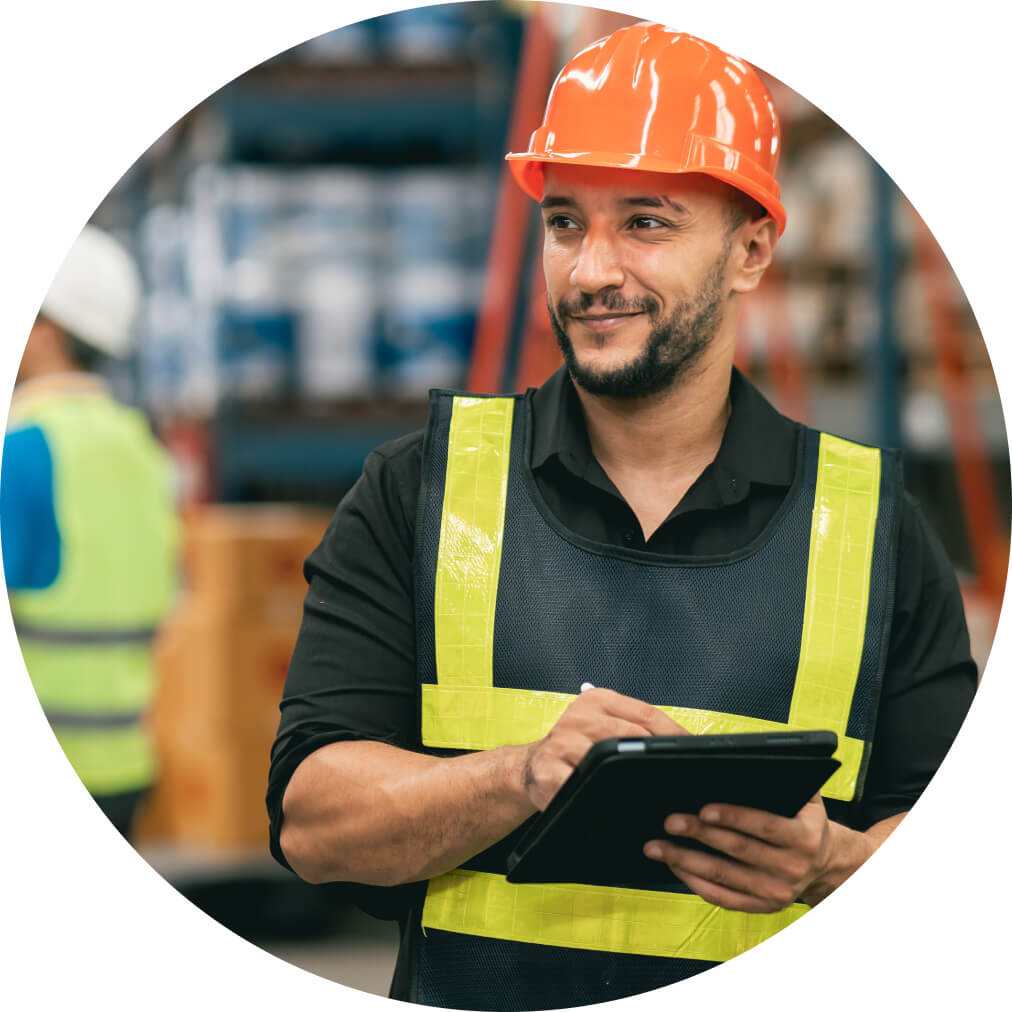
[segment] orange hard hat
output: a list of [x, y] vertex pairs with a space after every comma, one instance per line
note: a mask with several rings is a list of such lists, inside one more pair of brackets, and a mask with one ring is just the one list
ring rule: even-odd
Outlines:
[[559, 73], [548, 99], [543, 123], [532, 135], [528, 151], [507, 154], [513, 174], [521, 188], [536, 200], [541, 200], [545, 162], [624, 168], [666, 173], [705, 173], [743, 191], [763, 206], [783, 233], [787, 218], [774, 175], [780, 152], [780, 130], [777, 114], [768, 90], [754, 68], [710, 43], [659, 24], [640, 23], [619, 30], [579, 52]]

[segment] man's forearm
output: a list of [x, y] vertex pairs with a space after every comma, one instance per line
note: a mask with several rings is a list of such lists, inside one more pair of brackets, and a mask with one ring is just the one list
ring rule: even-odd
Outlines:
[[864, 832], [854, 831], [836, 822], [829, 822], [829, 830], [833, 842], [825, 869], [799, 898], [803, 902], [814, 906], [841, 885], [872, 855], [903, 819], [906, 813], [901, 813], [876, 823]]
[[524, 788], [525, 746], [510, 746], [448, 759], [415, 754], [381, 743], [360, 741], [330, 744], [307, 757], [294, 772], [284, 797], [281, 845], [293, 870], [309, 882], [349, 881], [386, 886], [428, 878], [450, 870], [508, 834], [536, 811]]
[[369, 741], [338, 742], [313, 752], [296, 768], [285, 793], [280, 844], [291, 867], [309, 882], [342, 881], [390, 885], [429, 878], [454, 868], [507, 835], [550, 800], [594, 742], [609, 738], [687, 732], [654, 706], [606, 689], [592, 689], [577, 696], [544, 738], [528, 745], [507, 746], [450, 758], [436, 758]]

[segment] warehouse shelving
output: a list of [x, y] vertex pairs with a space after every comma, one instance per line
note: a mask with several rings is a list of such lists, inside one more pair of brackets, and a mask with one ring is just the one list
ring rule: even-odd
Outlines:
[[237, 161], [333, 160], [349, 164], [402, 164], [413, 161], [440, 162], [495, 158], [501, 145], [501, 123], [509, 98], [507, 82], [472, 61], [415, 67], [381, 64], [364, 67], [267, 65], [256, 68], [223, 89], [210, 100], [222, 116], [228, 135], [227, 158]]
[[287, 409], [237, 406], [216, 416], [212, 428], [218, 487], [221, 501], [297, 501], [335, 504], [360, 474], [367, 455], [381, 444], [425, 425], [426, 404], [410, 401], [406, 403], [372, 399], [367, 401], [336, 406], [324, 411], [293, 407]]
[[[205, 191], [238, 174], [235, 186], [277, 179], [282, 193], [289, 174], [370, 173], [379, 205], [370, 223], [379, 231], [400, 186], [412, 185], [411, 173], [496, 172], [503, 145], [522, 19], [502, 5], [478, 3], [433, 12], [437, 31], [445, 31], [447, 18], [460, 21], [460, 45], [442, 49], [425, 40], [424, 12], [405, 12], [333, 32], [329, 46], [314, 40], [281, 54], [232, 81], [195, 108], [140, 159], [100, 208], [96, 220], [132, 237], [142, 253], [148, 233], [186, 227], [196, 177], [203, 173]], [[244, 332], [236, 340], [221, 337], [227, 285], [195, 297], [193, 288], [213, 289], [205, 258], [189, 288], [155, 304], [162, 322], [176, 312], [175, 329], [188, 331], [185, 348], [139, 364], [141, 398], [170, 442], [182, 431], [187, 442], [208, 448], [199, 466], [207, 473], [196, 485], [228, 501], [258, 500], [268, 496], [331, 504], [354, 480], [369, 449], [423, 422], [425, 381], [404, 384], [387, 336], [404, 284], [424, 287], [426, 283], [376, 276], [375, 247], [365, 256], [350, 251], [344, 259], [358, 259], [363, 276], [372, 277], [381, 306], [370, 337], [377, 361], [355, 388], [305, 397], [290, 363], [273, 379], [268, 364], [253, 392], [236, 389], [220, 371], [222, 348], [248, 350], [251, 344]], [[288, 308], [269, 323], [284, 359], [299, 351], [297, 333], [293, 350]], [[477, 233], [490, 231], [494, 208], [477, 189], [477, 206], [467, 207]], [[174, 377], [188, 358], [198, 387], [173, 400]], [[466, 265], [478, 279], [484, 243], [478, 233]], [[144, 378], [154, 367], [164, 378], [150, 396], [144, 393]], [[146, 216], [154, 205], [165, 212], [154, 228], [143, 231]], [[439, 377], [463, 379], [463, 362], [457, 374], [448, 366]], [[200, 332], [201, 353], [192, 354], [194, 332]]]

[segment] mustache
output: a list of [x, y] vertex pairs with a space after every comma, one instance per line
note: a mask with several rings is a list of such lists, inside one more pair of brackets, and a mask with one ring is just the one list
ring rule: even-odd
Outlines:
[[612, 290], [595, 293], [583, 293], [577, 298], [570, 300], [561, 300], [557, 303], [556, 312], [560, 318], [571, 317], [586, 313], [596, 308], [621, 313], [644, 313], [654, 317], [660, 309], [656, 299], [648, 297], [629, 299], [624, 298], [616, 291]]

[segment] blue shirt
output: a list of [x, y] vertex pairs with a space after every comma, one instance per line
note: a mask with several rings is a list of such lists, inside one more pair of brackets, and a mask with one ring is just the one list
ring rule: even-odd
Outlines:
[[0, 547], [7, 587], [12, 590], [44, 589], [56, 581], [60, 567], [60, 538], [56, 520], [53, 492], [53, 464], [51, 452], [42, 429], [37, 426], [30, 426], [9, 432], [4, 439], [0, 475]]

